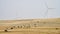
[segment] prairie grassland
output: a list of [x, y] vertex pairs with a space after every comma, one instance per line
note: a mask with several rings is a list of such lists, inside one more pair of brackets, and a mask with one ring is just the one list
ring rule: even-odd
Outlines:
[[[20, 20], [0, 20], [0, 34], [60, 34], [60, 18], [51, 18], [49, 19], [28, 19], [24, 20], [26, 19]], [[5, 32], [6, 29], [8, 32]], [[10, 28], [13, 27], [13, 29]], [[14, 28], [14, 26], [15, 26], [15, 27]], [[19, 26], [19, 27], [18, 28], [18, 26]], [[23, 27], [20, 27], [21, 26]], [[28, 28], [27, 29], [27, 27], [28, 27]]]

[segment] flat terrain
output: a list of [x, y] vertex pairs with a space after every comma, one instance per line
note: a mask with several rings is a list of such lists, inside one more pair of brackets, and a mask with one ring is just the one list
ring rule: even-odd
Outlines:
[[[0, 20], [0, 34], [60, 34], [60, 18], [50, 18], [48, 19], [28, 19], [16, 20]], [[7, 31], [8, 32], [5, 31], [6, 29]]]

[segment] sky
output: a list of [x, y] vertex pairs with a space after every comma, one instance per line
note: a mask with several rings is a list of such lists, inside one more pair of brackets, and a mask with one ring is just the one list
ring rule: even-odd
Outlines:
[[0, 20], [11, 19], [22, 19], [27, 18], [25, 19], [29, 18], [27, 19], [34, 18], [60, 18], [60, 0], [0, 0]]

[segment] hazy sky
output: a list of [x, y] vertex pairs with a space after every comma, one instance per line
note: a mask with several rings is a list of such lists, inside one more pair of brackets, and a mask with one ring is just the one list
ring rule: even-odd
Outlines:
[[[46, 17], [50, 18], [53, 18], [60, 17], [60, 0], [0, 0], [0, 19], [12, 19], [25, 18], [48, 18]], [[52, 8], [55, 8], [53, 9], [48, 9], [48, 8]], [[47, 13], [47, 9], [49, 10], [48, 11]], [[46, 6], [47, 6], [49, 7], [47, 8]]]

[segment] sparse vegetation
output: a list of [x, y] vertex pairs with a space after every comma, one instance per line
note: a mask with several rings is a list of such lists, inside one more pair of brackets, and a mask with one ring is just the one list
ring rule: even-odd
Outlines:
[[9, 31], [5, 30], [3, 31], [7, 32]]
[[34, 27], [37, 27], [37, 24], [34, 24]]
[[58, 30], [58, 28], [55, 29]]
[[18, 28], [20, 27], [18, 26], [17, 26]]
[[13, 27], [10, 28], [13, 29]]

